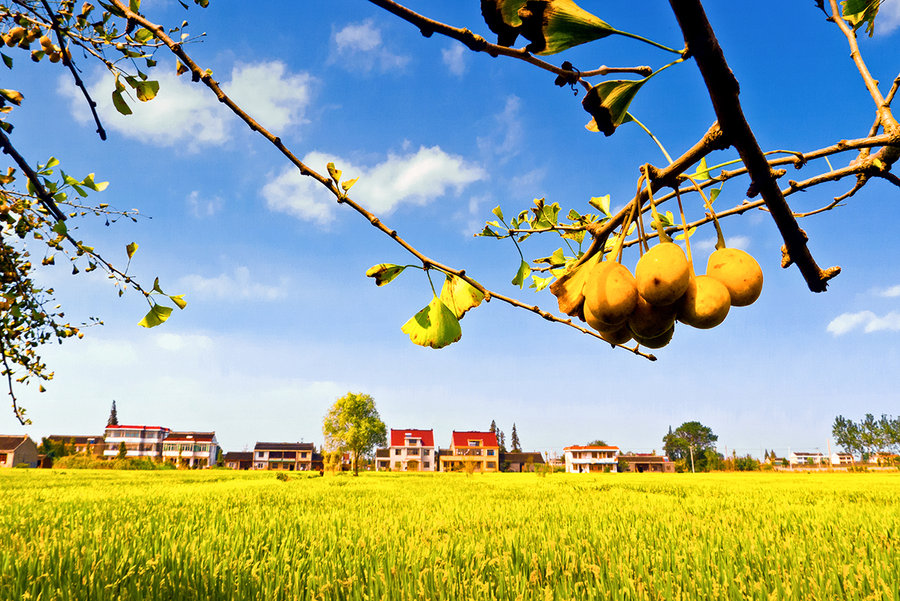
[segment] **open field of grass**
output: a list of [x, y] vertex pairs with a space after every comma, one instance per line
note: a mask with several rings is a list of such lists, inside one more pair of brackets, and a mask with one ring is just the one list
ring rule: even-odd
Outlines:
[[4, 470], [0, 475], [0, 599], [160, 599], [516, 599], [900, 599], [900, 474], [626, 474], [537, 476], [529, 474], [461, 475], [366, 474], [360, 477], [291, 475], [289, 482], [278, 481], [273, 473]]

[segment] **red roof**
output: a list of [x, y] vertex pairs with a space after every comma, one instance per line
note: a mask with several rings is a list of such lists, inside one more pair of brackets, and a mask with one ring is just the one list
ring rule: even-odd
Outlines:
[[415, 438], [421, 440], [421, 446], [428, 447], [434, 447], [433, 430], [409, 429], [391, 429], [391, 433], [390, 446], [394, 447], [399, 446], [405, 446], [405, 440], [408, 438]]
[[157, 426], [128, 425], [115, 425], [113, 426], [109, 425], [104, 429], [108, 430], [113, 429], [126, 429], [149, 430], [160, 430], [168, 432], [171, 429]]
[[499, 447], [495, 433], [491, 432], [467, 431], [458, 432], [453, 430], [451, 446], [456, 447], [468, 447], [471, 440], [476, 440], [480, 441], [482, 447]]
[[564, 451], [571, 450], [619, 450], [619, 447], [615, 446], [607, 446], [585, 445], [573, 445], [564, 448]]

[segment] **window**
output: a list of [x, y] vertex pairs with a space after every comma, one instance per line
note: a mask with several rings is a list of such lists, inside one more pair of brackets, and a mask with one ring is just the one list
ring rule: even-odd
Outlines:
[[468, 446], [472, 446], [474, 447], [481, 446], [481, 441], [477, 440], [469, 440], [468, 442]]
[[264, 453], [266, 452], [262, 451], [257, 451], [257, 458], [262, 459], [260, 458], [264, 458], [265, 454]]
[[487, 455], [489, 456], [493, 456], [495, 453], [496, 452], [492, 449], [488, 449], [487, 451]]
[[397, 448], [394, 450], [394, 454], [399, 456], [401, 453], [401, 449]]
[[400, 469], [401, 467], [401, 463], [400, 461], [396, 461], [394, 464], [394, 468], [396, 469]]
[[496, 469], [496, 462], [487, 462], [487, 468], [490, 469]]
[[307, 453], [302, 451], [300, 455], [302, 459], [306, 459], [307, 457]]
[[424, 463], [423, 461], [423, 468], [425, 469], [429, 469], [430, 467], [430, 462], [425, 461]]

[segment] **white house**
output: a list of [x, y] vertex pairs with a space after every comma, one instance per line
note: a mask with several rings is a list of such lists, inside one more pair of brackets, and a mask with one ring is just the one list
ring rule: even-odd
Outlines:
[[169, 432], [162, 444], [162, 456], [164, 460], [180, 466], [185, 466], [195, 468], [205, 468], [215, 466], [219, 450], [219, 446], [215, 436], [215, 432]]
[[118, 456], [122, 444], [124, 443], [126, 458], [146, 458], [157, 459], [162, 456], [162, 443], [170, 431], [169, 428], [153, 426], [117, 425], [108, 425], [105, 430], [104, 439], [106, 447], [102, 455], [107, 458], [114, 458]]
[[564, 448], [565, 469], [566, 473], [579, 473], [616, 472], [617, 468], [619, 448], [614, 446], [600, 446], [590, 445], [584, 446], [574, 445]]
[[435, 453], [433, 430], [415, 429], [391, 429], [390, 444], [386, 454], [382, 449], [381, 453], [376, 454], [376, 470], [413, 471], [436, 471], [437, 465], [437, 459]]
[[792, 451], [787, 458], [791, 466], [801, 465], [810, 465], [821, 466], [825, 459], [825, 456], [820, 452], [794, 452]]
[[840, 452], [833, 452], [830, 457], [832, 465], [836, 466], [843, 465], [851, 465], [855, 462], [852, 453]]

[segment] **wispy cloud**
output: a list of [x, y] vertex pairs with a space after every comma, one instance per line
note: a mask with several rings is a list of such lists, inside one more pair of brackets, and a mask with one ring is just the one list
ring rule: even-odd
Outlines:
[[875, 28], [876, 36], [887, 36], [893, 33], [900, 25], [900, 0], [882, 0], [875, 23]]
[[209, 277], [193, 274], [181, 277], [178, 285], [186, 290], [186, 296], [210, 300], [235, 300], [274, 301], [286, 298], [288, 291], [288, 281], [283, 278], [276, 283], [255, 281], [251, 276], [250, 270], [243, 266], [237, 266], [232, 273], [224, 273], [214, 277]]
[[860, 329], [865, 333], [872, 333], [882, 331], [900, 331], [900, 313], [890, 312], [883, 316], [879, 316], [871, 311], [861, 311], [854, 313], [844, 313], [833, 319], [826, 328], [828, 332], [836, 336], [840, 336]]
[[[343, 171], [344, 180], [359, 177], [359, 181], [351, 190], [352, 196], [358, 199], [370, 210], [379, 215], [387, 215], [402, 205], [425, 205], [451, 191], [458, 193], [466, 186], [485, 177], [484, 170], [458, 156], [449, 154], [438, 147], [422, 147], [415, 152], [402, 155], [390, 154], [386, 160], [372, 167], [361, 167], [339, 157], [317, 152], [310, 153], [303, 158], [303, 162], [323, 172], [327, 163], [332, 162]], [[286, 168], [262, 188], [262, 194], [271, 210], [288, 213], [305, 220], [326, 224], [332, 220], [335, 204], [333, 196], [310, 178], [304, 177], [294, 168]]]
[[477, 142], [479, 149], [484, 153], [497, 156], [506, 161], [520, 152], [524, 136], [521, 120], [521, 100], [518, 96], [510, 95], [506, 99], [503, 109], [494, 116], [494, 125], [490, 135], [478, 137]]
[[[236, 122], [209, 90], [169, 71], [153, 73], [160, 85], [157, 97], [148, 102], [128, 101], [134, 114], [126, 116], [118, 113], [112, 103], [111, 92], [114, 88], [114, 79], [108, 72], [98, 71], [89, 79], [89, 90], [98, 105], [99, 114], [106, 128], [123, 136], [160, 146], [183, 148], [190, 152], [196, 152], [205, 147], [222, 145], [231, 139]], [[279, 130], [304, 122], [304, 113], [310, 102], [313, 80], [308, 74], [290, 74], [283, 63], [277, 61], [235, 65], [229, 82], [222, 82], [222, 87], [244, 106], [247, 112], [264, 126]], [[62, 77], [58, 89], [63, 96], [69, 98], [74, 119], [82, 123], [92, 123], [92, 118], [82, 95], [68, 78]]]
[[881, 289], [876, 292], [877, 295], [882, 297], [891, 298], [900, 297], [900, 285], [895, 285], [885, 289]]
[[460, 78], [465, 73], [467, 66], [467, 59], [466, 61], [467, 50], [460, 44], [455, 44], [447, 48], [442, 49], [441, 53], [443, 62], [447, 66], [450, 73]]
[[192, 215], [199, 218], [210, 217], [216, 214], [221, 210], [223, 203], [222, 199], [218, 195], [210, 196], [202, 195], [199, 191], [195, 190], [187, 196], [187, 204]]
[[352, 70], [387, 72], [401, 70], [409, 63], [411, 57], [392, 53], [383, 47], [381, 30], [370, 19], [362, 22], [349, 24], [334, 33], [332, 40], [333, 47], [330, 62], [337, 63], [346, 68]]

